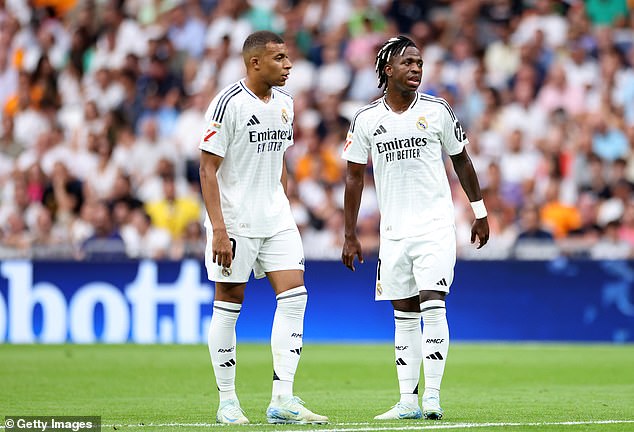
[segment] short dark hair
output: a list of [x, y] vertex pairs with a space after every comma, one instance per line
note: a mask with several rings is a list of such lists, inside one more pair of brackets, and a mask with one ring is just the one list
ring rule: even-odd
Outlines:
[[265, 48], [268, 43], [282, 44], [286, 42], [277, 34], [273, 32], [269, 31], [258, 31], [249, 35], [244, 42], [242, 52], [245, 53], [255, 49], [260, 50]]
[[381, 88], [387, 86], [387, 76], [385, 73], [384, 69], [394, 55], [402, 55], [407, 47], [416, 47], [415, 43], [410, 39], [402, 35], [397, 37], [393, 37], [386, 41], [379, 50], [376, 57], [375, 68], [378, 78], [378, 87]]

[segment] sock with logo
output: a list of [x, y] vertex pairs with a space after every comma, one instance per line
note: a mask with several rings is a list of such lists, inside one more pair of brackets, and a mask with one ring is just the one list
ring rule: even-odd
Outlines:
[[416, 312], [405, 312], [394, 310], [395, 328], [395, 354], [398, 380], [401, 397], [400, 401], [413, 405], [418, 405], [418, 389], [420, 374], [420, 369], [422, 358], [422, 343], [420, 319], [420, 313]]
[[423, 322], [423, 364], [425, 384], [425, 392], [430, 389], [439, 391], [445, 367], [449, 344], [449, 333], [444, 300], [431, 300], [421, 303], [421, 311]]
[[208, 333], [208, 346], [221, 402], [230, 399], [237, 399], [235, 391], [236, 361], [236, 335], [235, 330], [236, 324], [241, 308], [241, 304], [219, 301], [214, 301], [213, 308], [213, 312]]
[[294, 376], [297, 369], [302, 349], [304, 314], [307, 302], [307, 290], [303, 285], [286, 291], [277, 296], [277, 306], [274, 317], [271, 338], [271, 346], [273, 358], [273, 367], [274, 371], [273, 378], [272, 394], [273, 398], [285, 398], [293, 395], [293, 386]]

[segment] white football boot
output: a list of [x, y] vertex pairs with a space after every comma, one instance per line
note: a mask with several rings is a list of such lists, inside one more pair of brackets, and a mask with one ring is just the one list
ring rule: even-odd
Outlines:
[[304, 402], [298, 396], [293, 397], [289, 397], [284, 400], [280, 399], [272, 400], [266, 412], [267, 419], [268, 423], [275, 424], [327, 424], [329, 419], [325, 416], [315, 414], [304, 406]]

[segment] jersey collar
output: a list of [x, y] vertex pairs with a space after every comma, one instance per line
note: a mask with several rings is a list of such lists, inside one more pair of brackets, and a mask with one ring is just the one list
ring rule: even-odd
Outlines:
[[[249, 89], [248, 88], [245, 83], [245, 79], [244, 78], [239, 81], [239, 82], [242, 87], [250, 96], [259, 101], [261, 102], [263, 101], [259, 98]], [[275, 98], [274, 97], [274, 93], [272, 90], [271, 95], [271, 99]]]
[[[416, 96], [412, 102], [408, 107], [407, 110], [403, 111], [404, 112], [399, 114], [402, 114], [413, 108], [419, 99], [420, 98], [418, 93], [417, 92]], [[381, 99], [382, 103], [387, 111], [392, 112], [394, 112], [387, 103], [386, 100], [386, 96], [384, 95]]]

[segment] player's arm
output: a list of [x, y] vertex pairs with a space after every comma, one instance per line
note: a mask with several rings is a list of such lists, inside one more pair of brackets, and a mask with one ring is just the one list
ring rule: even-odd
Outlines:
[[471, 160], [465, 146], [460, 153], [451, 156], [452, 164], [461, 184], [462, 188], [465, 192], [473, 208], [476, 218], [472, 226], [471, 235], [471, 242], [475, 244], [476, 236], [479, 242], [477, 249], [482, 247], [488, 242], [489, 236], [489, 226], [485, 208], [482, 200], [482, 196], [478, 179]]
[[362, 193], [364, 185], [364, 175], [366, 164], [360, 164], [348, 161], [347, 165], [346, 182], [344, 200], [345, 236], [342, 251], [342, 260], [345, 266], [353, 271], [355, 270], [354, 263], [355, 256], [358, 257], [359, 262], [363, 264], [363, 259], [361, 245], [356, 234], [356, 228]]
[[282, 163], [282, 168], [281, 183], [284, 189], [285, 194], [288, 196], [287, 187], [287, 182], [288, 176], [285, 158], [283, 158]]
[[201, 151], [200, 168], [200, 178], [203, 200], [213, 228], [212, 249], [212, 260], [219, 265], [227, 268], [231, 266], [232, 258], [232, 246], [227, 233], [224, 219], [221, 208], [220, 192], [216, 174], [224, 158], [204, 150]]

